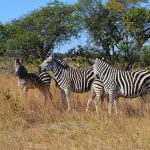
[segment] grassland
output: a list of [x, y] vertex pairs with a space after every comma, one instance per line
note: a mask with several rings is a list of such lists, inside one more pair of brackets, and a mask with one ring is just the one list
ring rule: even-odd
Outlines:
[[139, 99], [129, 100], [128, 105], [128, 110], [125, 104], [124, 99], [120, 98], [119, 102], [120, 104], [120, 114], [117, 116], [113, 115], [109, 117], [107, 109], [107, 104], [105, 104], [103, 110], [100, 106], [100, 112], [97, 116], [92, 103], [88, 113], [85, 113], [85, 108], [87, 100], [89, 93], [81, 94], [77, 94], [73, 93], [71, 102], [72, 106], [72, 111], [66, 113], [66, 107], [61, 105], [59, 89], [55, 87], [53, 82], [51, 86], [51, 90], [53, 97], [53, 102], [49, 101], [47, 108], [45, 108], [44, 103], [44, 98], [38, 90], [30, 90], [26, 99], [20, 96], [18, 88], [16, 82], [15, 76], [7, 74], [0, 74], [0, 150], [136, 150], [134, 149], [143, 150], [150, 150], [150, 110], [148, 110], [144, 116], [141, 116], [139, 112], [140, 104]]

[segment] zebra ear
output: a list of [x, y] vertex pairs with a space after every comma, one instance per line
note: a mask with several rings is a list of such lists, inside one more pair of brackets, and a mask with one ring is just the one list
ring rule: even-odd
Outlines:
[[52, 52], [50, 50], [47, 54], [47, 57], [51, 56]]
[[48, 57], [52, 57], [53, 59], [54, 55], [53, 51], [49, 51], [47, 54]]
[[20, 63], [23, 63], [23, 59], [20, 57], [19, 59]]
[[54, 53], [52, 53], [51, 56], [51, 58], [54, 58]]
[[21, 58], [17, 57], [14, 59], [15, 63], [20, 63], [20, 59]]
[[47, 55], [48, 57], [52, 57], [53, 58], [54, 57], [54, 53], [52, 52], [48, 52]]
[[52, 60], [54, 58], [54, 54], [52, 53], [48, 58], [48, 60]]
[[89, 59], [89, 62], [93, 64], [95, 63], [95, 60], [93, 59]]

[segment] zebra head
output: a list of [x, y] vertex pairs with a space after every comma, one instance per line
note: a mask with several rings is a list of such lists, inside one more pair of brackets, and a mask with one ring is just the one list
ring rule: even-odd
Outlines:
[[27, 70], [26, 69], [21, 63], [21, 59], [17, 58], [16, 60], [15, 58], [15, 71], [17, 75], [22, 77], [23, 76], [27, 74]]
[[102, 72], [104, 65], [105, 64], [103, 60], [105, 60], [103, 58], [101, 59], [96, 58], [96, 60], [92, 60], [93, 64], [94, 64], [93, 67], [94, 74], [95, 78], [97, 75], [100, 79], [101, 78]]
[[48, 70], [52, 70], [53, 68], [54, 63], [53, 60], [53, 54], [51, 54], [48, 58], [47, 57], [39, 67], [41, 71], [46, 70], [47, 71]]
[[17, 73], [21, 65], [20, 59], [18, 58], [16, 58], [15, 61], [15, 72]]

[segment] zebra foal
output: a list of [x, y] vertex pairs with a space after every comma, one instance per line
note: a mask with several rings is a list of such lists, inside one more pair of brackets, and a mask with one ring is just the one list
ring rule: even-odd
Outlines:
[[40, 71], [37, 73], [28, 73], [26, 69], [21, 63], [20, 59], [15, 59], [15, 71], [16, 73], [18, 86], [20, 90], [20, 92], [25, 94], [25, 96], [27, 96], [28, 90], [31, 89], [38, 88], [43, 95], [44, 95], [45, 101], [45, 106], [48, 98], [49, 100], [49, 97], [52, 101], [52, 96], [50, 91], [49, 90], [50, 85], [51, 81], [51, 77], [48, 73], [44, 71]]
[[[95, 104], [96, 111], [98, 114], [98, 106], [97, 104], [102, 93], [104, 89], [102, 83], [99, 79], [95, 79], [94, 77], [94, 73], [92, 68], [82, 69], [74, 69], [68, 66], [68, 65], [64, 60], [54, 57], [52, 56], [54, 55], [51, 55], [47, 58], [46, 58], [40, 66], [41, 70], [50, 70], [52, 71], [54, 75], [58, 85], [61, 91], [61, 99], [63, 103], [66, 96], [66, 98], [68, 106], [68, 111], [71, 109], [70, 104], [70, 92], [72, 91], [78, 93], [82, 93], [87, 92], [91, 90], [91, 95], [89, 99], [87, 104], [86, 111], [88, 111], [88, 108], [91, 101], [96, 97], [95, 102], [94, 100]], [[92, 91], [91, 89], [92, 87]]]
[[118, 113], [117, 98], [117, 96], [121, 96], [131, 98], [140, 97], [141, 101], [141, 110], [143, 113], [144, 109], [144, 105], [146, 101], [146, 97], [149, 93], [150, 96], [150, 71], [127, 71], [119, 70], [113, 67], [107, 63], [100, 59], [95, 59], [97, 60], [93, 60], [94, 64], [93, 66], [94, 74], [98, 76], [102, 82], [104, 86], [105, 91], [108, 93], [109, 93], [109, 106], [108, 104], [109, 116], [111, 113], [112, 105], [114, 102], [116, 113], [117, 114]]

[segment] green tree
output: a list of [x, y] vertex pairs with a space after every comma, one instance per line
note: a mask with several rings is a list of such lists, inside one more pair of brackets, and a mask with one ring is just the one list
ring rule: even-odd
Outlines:
[[12, 49], [19, 49], [24, 51], [29, 54], [35, 55], [37, 57], [44, 59], [48, 51], [53, 51], [54, 47], [58, 45], [59, 43], [63, 43], [69, 40], [73, 36], [78, 36], [78, 32], [79, 32], [81, 28], [80, 25], [80, 17], [76, 12], [75, 7], [72, 5], [66, 5], [57, 1], [53, 2], [55, 3], [50, 3], [45, 7], [41, 7], [43, 8], [34, 11], [23, 17], [18, 20], [13, 21], [8, 25], [12, 28], [8, 31], [12, 34], [11, 35], [7, 41], [6, 43], [7, 47], [7, 49], [11, 50]]
[[134, 62], [138, 59], [140, 55], [140, 51], [142, 50], [143, 46], [148, 40], [150, 37], [150, 10], [149, 10], [145, 8], [133, 8], [125, 11], [122, 15], [122, 21], [125, 31], [125, 36], [124, 41], [129, 44], [127, 44], [127, 50], [123, 52], [126, 53], [126, 52], [130, 54], [126, 59], [126, 60], [128, 63], [129, 61], [128, 66], [130, 65], [132, 66]]
[[4, 42], [5, 44], [8, 34], [7, 36], [7, 31], [5, 25], [1, 24], [0, 25], [0, 55], [4, 55], [5, 53], [5, 47]]
[[109, 62], [119, 62], [126, 65], [122, 66], [128, 70], [139, 57], [139, 54], [145, 42], [149, 39], [150, 35], [150, 30], [149, 26], [150, 20], [150, 13], [149, 9], [143, 8], [141, 8], [138, 4], [142, 1], [130, 0], [132, 1], [111, 0], [106, 3], [106, 5], [102, 4], [100, 0], [79, 0], [78, 9], [80, 12], [83, 18], [84, 22], [84, 26], [88, 31], [94, 44], [99, 47], [102, 47], [103, 51], [103, 54]]
[[111, 60], [112, 56], [112, 52], [114, 57], [115, 55], [116, 57], [115, 47], [123, 38], [122, 26], [120, 24], [120, 14], [116, 12], [111, 11], [104, 6], [101, 2], [101, 0], [91, 0], [93, 1], [87, 0], [79, 0], [79, 4], [78, 8], [82, 15], [85, 23], [85, 28], [89, 30], [88, 31], [94, 44], [99, 47], [102, 47], [103, 49], [104, 56], [109, 60]]
[[150, 70], [150, 46], [146, 46], [141, 50], [140, 55], [140, 61], [138, 62], [140, 66], [146, 68], [144, 67], [149, 67]]

